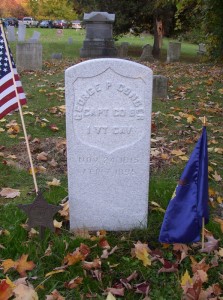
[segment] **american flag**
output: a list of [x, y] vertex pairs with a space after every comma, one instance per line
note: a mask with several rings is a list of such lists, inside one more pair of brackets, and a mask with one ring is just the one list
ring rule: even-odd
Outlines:
[[[8, 46], [5, 41], [4, 36], [3, 27], [4, 26], [0, 25], [0, 119], [4, 117], [5, 115], [18, 108], [18, 102], [19, 100], [21, 105], [26, 104], [26, 97], [23, 90], [17, 70], [10, 50]], [[6, 47], [8, 47], [13, 70], [11, 70], [9, 59], [7, 53]], [[14, 75], [16, 87], [18, 95], [17, 99], [13, 77]]]

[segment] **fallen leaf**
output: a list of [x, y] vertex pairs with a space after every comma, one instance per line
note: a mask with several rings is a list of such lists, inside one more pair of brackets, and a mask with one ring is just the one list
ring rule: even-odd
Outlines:
[[15, 289], [14, 287], [13, 293], [15, 296], [14, 300], [37, 300], [39, 299], [37, 294], [33, 287], [30, 285], [19, 284]]
[[73, 279], [68, 282], [65, 282], [64, 286], [67, 288], [72, 289], [76, 288], [83, 282], [83, 278], [78, 276], [79, 277], [77, 277]]
[[54, 228], [61, 228], [62, 226], [63, 221], [62, 223], [62, 221], [60, 222], [55, 219], [53, 221]]
[[107, 287], [106, 292], [113, 294], [111, 295], [120, 296], [124, 296], [124, 287], [120, 287], [122, 288], [108, 288]]
[[84, 261], [82, 265], [85, 270], [98, 269], [102, 268], [101, 267], [101, 260], [98, 258], [95, 259], [91, 262]]
[[84, 258], [83, 254], [81, 254], [79, 250], [77, 250], [72, 253], [67, 254], [65, 257], [63, 262], [65, 263], [63, 264], [70, 265], [68, 266], [76, 264], [78, 262], [83, 260]]
[[144, 266], [149, 266], [151, 265], [151, 261], [149, 253], [149, 249], [147, 244], [144, 244], [138, 241], [135, 245], [134, 243], [135, 247], [134, 252], [136, 257], [140, 260], [142, 261]]
[[18, 196], [20, 196], [20, 191], [16, 189], [8, 188], [3, 188], [0, 193], [0, 196], [7, 198], [11, 198], [10, 199], [14, 198]]
[[7, 282], [7, 279], [4, 279], [0, 281], [0, 300], [7, 300], [13, 295], [12, 290], [13, 292], [13, 288], [10, 283]]
[[219, 241], [217, 240], [212, 236], [207, 236], [208, 242], [205, 242], [204, 244], [204, 248], [200, 250], [200, 252], [204, 252], [209, 253], [217, 249], [218, 247], [218, 245]]
[[51, 292], [51, 294], [46, 296], [46, 300], [65, 300], [65, 297], [61, 296], [61, 295], [55, 288], [55, 290]]
[[212, 175], [214, 179], [214, 180], [218, 182], [222, 180], [222, 177], [215, 171], [214, 175]]
[[182, 277], [181, 278], [181, 286], [186, 286], [187, 283], [192, 284], [193, 282], [193, 281], [188, 272], [188, 270], [186, 270], [186, 271]]
[[110, 291], [107, 296], [106, 300], [116, 300], [116, 299], [112, 294]]
[[21, 277], [25, 277], [26, 275], [26, 271], [32, 271], [35, 266], [34, 262], [32, 261], [27, 261], [28, 255], [24, 254], [23, 254], [19, 260], [17, 260], [17, 264], [16, 269], [20, 275]]
[[64, 269], [60, 269], [58, 270], [54, 270], [50, 272], [49, 271], [46, 275], [45, 273], [45, 277], [48, 277], [53, 275], [56, 274], [61, 273], [66, 271]]
[[137, 284], [134, 285], [134, 286], [136, 293], [138, 293], [142, 294], [146, 296], [148, 296], [150, 290], [150, 286], [148, 282], [144, 281], [144, 282]]
[[59, 182], [61, 181], [55, 178], [52, 178], [54, 179], [50, 182], [47, 182], [47, 185], [50, 186], [60, 186], [61, 183]]
[[3, 261], [1, 265], [2, 266], [4, 270], [4, 274], [7, 273], [8, 270], [12, 268], [13, 268], [15, 269], [17, 265], [17, 262], [12, 260], [13, 259], [7, 259]]
[[42, 152], [37, 155], [37, 160], [42, 161], [47, 161], [48, 157], [48, 154], [44, 152]]

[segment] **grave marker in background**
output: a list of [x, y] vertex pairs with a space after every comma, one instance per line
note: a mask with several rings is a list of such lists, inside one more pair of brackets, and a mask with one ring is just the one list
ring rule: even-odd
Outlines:
[[84, 41], [83, 46], [80, 50], [80, 57], [92, 57], [94, 58], [99, 57], [117, 57], [117, 50], [114, 45], [113, 34], [113, 24], [115, 20], [115, 14], [110, 14], [106, 12], [92, 12], [90, 13], [84, 13], [84, 22], [86, 29], [86, 36]]
[[19, 71], [26, 70], [42, 70], [42, 44], [35, 42], [33, 43], [27, 42], [23, 43], [18, 43], [16, 47], [16, 62], [17, 68]]
[[19, 22], [18, 29], [18, 41], [21, 42], [25, 41], [26, 29], [26, 25], [22, 24], [24, 23]]
[[181, 49], [181, 43], [177, 42], [169, 42], [168, 48], [167, 51], [167, 60], [168, 64], [170, 62], [174, 62], [179, 61], [180, 57]]
[[85, 61], [67, 69], [65, 73], [66, 101], [66, 123], [68, 159], [68, 176], [70, 215], [70, 222], [71, 230], [83, 228], [90, 230], [128, 230], [147, 226], [148, 206], [149, 160], [151, 125], [151, 110], [153, 77], [151, 69], [140, 64], [120, 59], [111, 59], [107, 58]]
[[7, 38], [9, 42], [13, 42], [16, 41], [15, 31], [15, 27], [13, 26], [9, 26], [7, 27], [7, 31], [8, 35], [7, 33]]

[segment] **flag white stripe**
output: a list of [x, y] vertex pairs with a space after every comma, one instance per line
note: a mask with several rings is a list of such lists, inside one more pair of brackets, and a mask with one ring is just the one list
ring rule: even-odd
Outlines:
[[15, 97], [13, 98], [9, 101], [5, 103], [5, 104], [0, 107], [0, 114], [9, 107], [16, 103], [18, 103], [17, 100], [17, 98]]

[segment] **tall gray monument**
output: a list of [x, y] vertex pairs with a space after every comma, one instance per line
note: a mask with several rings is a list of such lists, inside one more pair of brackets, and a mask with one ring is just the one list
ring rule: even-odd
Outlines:
[[101, 57], [117, 57], [117, 50], [114, 45], [113, 36], [113, 25], [115, 18], [115, 14], [110, 14], [106, 12], [93, 12], [89, 13], [84, 13], [84, 22], [86, 29], [86, 36], [84, 41], [83, 46], [80, 50], [80, 57], [90, 57], [94, 58]]
[[65, 72], [66, 102], [66, 118], [68, 174], [68, 182], [70, 209], [70, 224], [71, 230], [80, 229], [97, 230], [101, 229], [110, 230], [129, 230], [147, 226], [150, 147], [152, 94], [153, 76], [151, 69], [138, 63], [120, 59], [105, 58], [85, 61], [69, 68]]

